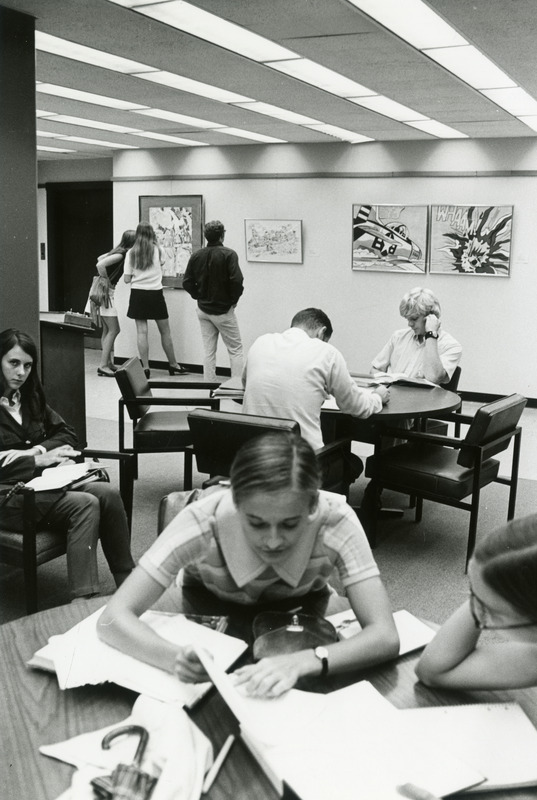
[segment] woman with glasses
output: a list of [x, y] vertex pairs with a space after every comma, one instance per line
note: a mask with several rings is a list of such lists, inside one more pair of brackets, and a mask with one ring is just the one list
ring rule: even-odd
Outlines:
[[[446, 688], [481, 689], [519, 688], [537, 685], [537, 513], [511, 522], [491, 534], [477, 546], [468, 568], [469, 598], [448, 620], [425, 650], [417, 666], [417, 675], [425, 684]], [[488, 630], [500, 632], [502, 641], [482, 641], [482, 633]]]

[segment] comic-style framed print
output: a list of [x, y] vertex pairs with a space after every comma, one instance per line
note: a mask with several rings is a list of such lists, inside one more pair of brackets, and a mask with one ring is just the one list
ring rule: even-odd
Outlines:
[[428, 205], [394, 205], [352, 204], [352, 270], [370, 271], [423, 273], [426, 271], [427, 255]]
[[202, 246], [203, 208], [202, 195], [190, 196], [139, 196], [140, 221], [149, 222], [154, 229], [164, 259], [163, 268], [163, 285], [182, 289], [184, 273], [191, 254]]
[[497, 277], [510, 277], [510, 264], [513, 206], [507, 205], [431, 205], [430, 226], [430, 272], [437, 274], [467, 275]]

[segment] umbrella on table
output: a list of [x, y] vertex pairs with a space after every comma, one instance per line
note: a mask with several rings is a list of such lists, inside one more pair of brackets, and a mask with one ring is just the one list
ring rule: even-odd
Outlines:
[[144, 752], [146, 748], [149, 736], [146, 729], [138, 725], [126, 725], [109, 732], [102, 740], [103, 749], [109, 749], [113, 740], [119, 736], [129, 734], [137, 734], [140, 738], [132, 765], [119, 763], [110, 776], [99, 777], [91, 781], [97, 798], [101, 800], [148, 800], [151, 794], [157, 779], [141, 769], [141, 764]]

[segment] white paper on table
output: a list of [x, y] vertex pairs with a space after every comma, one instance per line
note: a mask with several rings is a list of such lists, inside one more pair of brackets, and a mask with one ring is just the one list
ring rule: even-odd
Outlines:
[[416, 784], [439, 796], [451, 793], [482, 782], [485, 778], [479, 771], [440, 749], [431, 748], [424, 739], [411, 733], [393, 706], [369, 683], [365, 681], [325, 695], [292, 690], [279, 698], [263, 700], [244, 696], [206, 653], [198, 649], [198, 655], [216, 687], [239, 721], [244, 740], [276, 787], [278, 779], [287, 783], [304, 800], [325, 800], [329, 797], [336, 797], [340, 800], [355, 800], [358, 796], [372, 800], [401, 800], [396, 787], [406, 783]]
[[[88, 684], [111, 682], [162, 701], [171, 702], [180, 701], [189, 707], [206, 692], [211, 684], [189, 684], [182, 682], [175, 676], [163, 670], [145, 663], [112, 647], [100, 640], [97, 634], [97, 622], [103, 610], [104, 606], [63, 634], [50, 638], [47, 646], [35, 655], [45, 655], [52, 660], [60, 688], [65, 689]], [[247, 647], [245, 642], [191, 621], [181, 614], [173, 615], [149, 611], [140, 618], [162, 637], [178, 645], [198, 645], [208, 649], [222, 669], [226, 669], [234, 663]]]
[[[399, 655], [403, 655], [425, 646], [434, 638], [436, 631], [404, 609], [394, 612], [393, 617], [396, 626], [400, 641]], [[328, 616], [326, 619], [335, 627], [340, 639], [347, 639], [359, 633], [362, 629], [352, 609]]]

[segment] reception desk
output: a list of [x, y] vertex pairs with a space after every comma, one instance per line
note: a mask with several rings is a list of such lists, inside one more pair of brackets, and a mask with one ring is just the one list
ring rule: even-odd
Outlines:
[[80, 326], [64, 323], [64, 313], [42, 312], [40, 316], [41, 364], [41, 375], [48, 404], [64, 418], [75, 430], [81, 447], [87, 446], [86, 421], [84, 341], [84, 334], [90, 331]]

